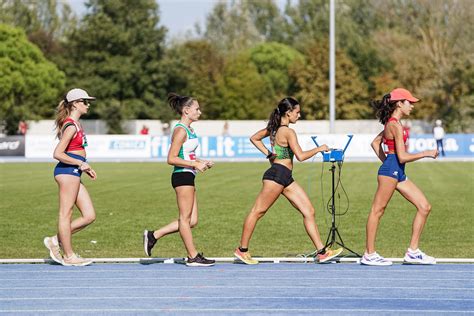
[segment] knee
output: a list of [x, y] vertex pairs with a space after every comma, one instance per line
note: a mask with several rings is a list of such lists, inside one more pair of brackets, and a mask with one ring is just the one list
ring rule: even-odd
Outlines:
[[418, 212], [419, 212], [424, 216], [428, 216], [431, 211], [432, 206], [431, 205], [429, 202], [428, 202], [421, 204], [418, 208]]
[[88, 215], [83, 217], [87, 224], [89, 224], [93, 223], [96, 219], [96, 214], [94, 213]]
[[59, 220], [70, 220], [72, 217], [72, 208], [60, 208], [59, 213]]
[[314, 219], [315, 215], [315, 211], [314, 208], [311, 208], [307, 210], [303, 212], [302, 212], [304, 219]]
[[384, 214], [386, 207], [386, 206], [379, 205], [377, 206], [373, 206], [371, 210], [371, 215], [376, 217], [377, 218], [381, 218]]
[[196, 227], [198, 223], [198, 219], [197, 218], [195, 219], [191, 219], [190, 223], [190, 227], [192, 228]]
[[267, 209], [252, 209], [251, 214], [251, 215], [257, 218], [258, 219], [259, 219], [265, 215], [267, 211]]

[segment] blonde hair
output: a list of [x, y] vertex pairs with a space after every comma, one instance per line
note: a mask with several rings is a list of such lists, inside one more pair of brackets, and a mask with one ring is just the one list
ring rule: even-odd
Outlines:
[[63, 125], [65, 120], [69, 117], [72, 111], [72, 106], [73, 102], [69, 102], [68, 103], [66, 99], [63, 99], [59, 104], [57, 107], [56, 112], [55, 124], [56, 138], [60, 138], [61, 133], [61, 129]]

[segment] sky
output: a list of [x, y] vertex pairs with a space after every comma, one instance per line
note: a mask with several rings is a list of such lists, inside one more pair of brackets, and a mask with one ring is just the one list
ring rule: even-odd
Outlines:
[[[203, 29], [204, 27], [207, 14], [211, 12], [215, 4], [219, 2], [219, 0], [157, 0], [160, 8], [160, 24], [168, 28], [168, 37], [177, 37], [185, 35], [188, 31], [192, 31], [194, 33], [195, 28], [194, 26], [197, 22]], [[84, 3], [88, 0], [68, 0], [73, 10], [79, 15], [84, 14], [85, 10]], [[276, 2], [282, 9], [286, 3], [286, 0], [277, 0]]]

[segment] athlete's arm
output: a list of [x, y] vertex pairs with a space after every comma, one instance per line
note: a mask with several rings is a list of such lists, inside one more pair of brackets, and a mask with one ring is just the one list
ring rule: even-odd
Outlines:
[[68, 145], [76, 132], [76, 128], [74, 125], [70, 125], [63, 130], [59, 142], [56, 147], [53, 154], [53, 158], [63, 163], [71, 165], [75, 165], [79, 166], [82, 171], [82, 166], [88, 165], [87, 163], [75, 158], [70, 157], [65, 153]]
[[263, 143], [262, 139], [266, 138], [266, 137], [270, 136], [270, 132], [265, 128], [258, 131], [253, 135], [250, 138], [251, 143], [266, 156], [268, 156], [271, 152]]
[[183, 159], [179, 157], [179, 152], [181, 147], [187, 139], [187, 133], [185, 129], [177, 126], [174, 130], [172, 137], [172, 142], [168, 153], [167, 162], [170, 165], [181, 167], [194, 168], [201, 172], [207, 169], [206, 164], [201, 161], [190, 161]]
[[378, 157], [382, 162], [384, 162], [386, 158], [382, 145], [382, 140], [384, 131], [382, 131], [375, 137], [371, 144], [371, 146], [374, 151]]
[[300, 146], [297, 139], [296, 133], [292, 129], [288, 128], [286, 128], [284, 132], [289, 146], [295, 155], [298, 161], [303, 161], [308, 159], [314, 156], [315, 155], [319, 152], [328, 151], [329, 147], [325, 144], [319, 147], [316, 147], [312, 149], [307, 151], [303, 151]]
[[400, 163], [404, 163], [411, 162], [427, 157], [435, 158], [439, 155], [437, 150], [428, 150], [420, 152], [421, 153], [411, 154], [407, 153], [405, 149], [405, 145], [403, 139], [403, 129], [401, 125], [397, 123], [393, 122], [394, 123], [390, 122], [386, 125], [389, 131], [394, 137], [397, 156]]

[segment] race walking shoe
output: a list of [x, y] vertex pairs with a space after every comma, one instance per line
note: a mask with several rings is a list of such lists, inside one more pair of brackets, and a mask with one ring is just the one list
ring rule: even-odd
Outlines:
[[202, 253], [198, 253], [195, 258], [189, 258], [188, 256], [186, 264], [188, 266], [211, 266], [215, 264], [215, 260], [211, 260], [204, 257]]
[[155, 245], [157, 241], [157, 239], [153, 236], [154, 231], [151, 231], [145, 230], [143, 234], [143, 240], [144, 250], [146, 254], [146, 255], [150, 256], [152, 255], [151, 251]]
[[375, 252], [371, 254], [369, 254], [365, 253], [363, 257], [361, 259], [360, 263], [364, 265], [377, 266], [391, 266], [393, 263], [390, 261], [381, 256], [376, 252]]
[[324, 253], [318, 253], [316, 257], [316, 262], [321, 263], [323, 263], [328, 261], [334, 258], [340, 254], [343, 250], [344, 249], [340, 248], [333, 250], [329, 248], [326, 248]]
[[50, 257], [57, 263], [62, 264], [63, 258], [60, 252], [60, 248], [57, 236], [52, 236], [54, 237], [45, 237], [43, 241], [45, 246], [49, 251]]
[[240, 260], [246, 264], [251, 265], [258, 264], [259, 262], [251, 257], [250, 253], [248, 251], [244, 252], [243, 252], [238, 248], [236, 248], [235, 252], [234, 250], [234, 255]]
[[74, 253], [73, 254], [73, 255], [69, 257], [64, 256], [62, 264], [65, 266], [86, 266], [91, 264], [93, 262], [90, 260], [82, 258], [78, 255]]
[[433, 257], [427, 255], [420, 250], [418, 249], [414, 251], [413, 250], [409, 248], [406, 253], [404, 257], [404, 263], [413, 264], [418, 264], [427, 265], [436, 264], [436, 259]]

